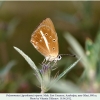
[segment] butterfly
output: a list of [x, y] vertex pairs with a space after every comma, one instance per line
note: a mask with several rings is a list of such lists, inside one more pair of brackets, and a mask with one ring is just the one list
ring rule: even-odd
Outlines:
[[[53, 23], [50, 18], [47, 18], [40, 23], [40, 24], [32, 34], [31, 37], [31, 41], [30, 41], [34, 47], [35, 47], [37, 51], [41, 53], [45, 58], [46, 61], [51, 61], [49, 62], [55, 61], [55, 62], [61, 59], [62, 58], [60, 53], [59, 55], [59, 48], [58, 41], [58, 37], [54, 27]], [[64, 54], [67, 55], [71, 55], [69, 54]]]

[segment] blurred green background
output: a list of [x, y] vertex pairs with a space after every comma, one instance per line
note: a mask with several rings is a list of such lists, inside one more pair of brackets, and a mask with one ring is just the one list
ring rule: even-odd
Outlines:
[[[100, 37], [99, 33], [100, 23], [99, 25], [100, 17], [100, 2], [94, 1], [83, 1], [85, 2], [77, 1], [62, 1], [64, 2], [58, 1], [29, 1], [31, 2], [25, 1], [12, 1], [8, 2], [6, 1], [4, 2], [0, 1], [0, 92], [7, 93], [7, 92], [14, 93], [23, 92], [23, 93], [27, 92], [31, 93], [39, 93], [40, 91], [39, 84], [38, 86], [37, 80], [31, 68], [20, 54], [14, 50], [13, 46], [15, 46], [19, 48], [27, 54], [34, 62], [37, 66], [39, 66], [43, 60], [44, 58], [41, 54], [37, 52], [30, 42], [31, 36], [32, 33], [41, 22], [46, 18], [51, 18], [54, 24], [56, 31], [58, 35], [59, 43], [59, 52], [62, 54], [72, 53], [77, 55], [78, 57], [82, 57], [82, 60], [71, 71], [61, 80], [58, 83], [54, 88], [47, 92], [55, 93], [53, 92], [58, 92], [62, 93], [67, 92], [100, 92], [100, 59], [99, 54], [100, 56], [100, 50], [99, 46], [100, 42], [99, 36]], [[63, 70], [75, 61], [77, 60], [77, 58], [67, 57], [63, 57], [61, 61], [58, 62], [57, 66], [57, 70], [53, 71], [52, 74], [54, 76], [58, 69], [61, 72]]]

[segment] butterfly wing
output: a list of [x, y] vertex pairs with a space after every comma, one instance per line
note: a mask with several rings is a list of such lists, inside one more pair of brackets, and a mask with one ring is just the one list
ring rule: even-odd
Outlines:
[[54, 60], [58, 55], [58, 51], [59, 53], [58, 48], [58, 39], [57, 34], [55, 30], [54, 26], [50, 18], [48, 18], [44, 20], [33, 33], [31, 37], [31, 42], [36, 49], [38, 51], [44, 56], [46, 56], [44, 57], [48, 60]]

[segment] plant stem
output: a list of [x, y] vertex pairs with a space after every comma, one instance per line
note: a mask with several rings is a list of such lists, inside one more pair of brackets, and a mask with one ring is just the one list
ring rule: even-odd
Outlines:
[[41, 93], [44, 93], [43, 89], [42, 91], [41, 89]]

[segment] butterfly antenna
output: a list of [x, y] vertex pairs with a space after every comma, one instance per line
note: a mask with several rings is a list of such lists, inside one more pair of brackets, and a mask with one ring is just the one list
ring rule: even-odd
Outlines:
[[76, 55], [70, 54], [59, 54], [62, 56], [69, 56], [76, 57]]

